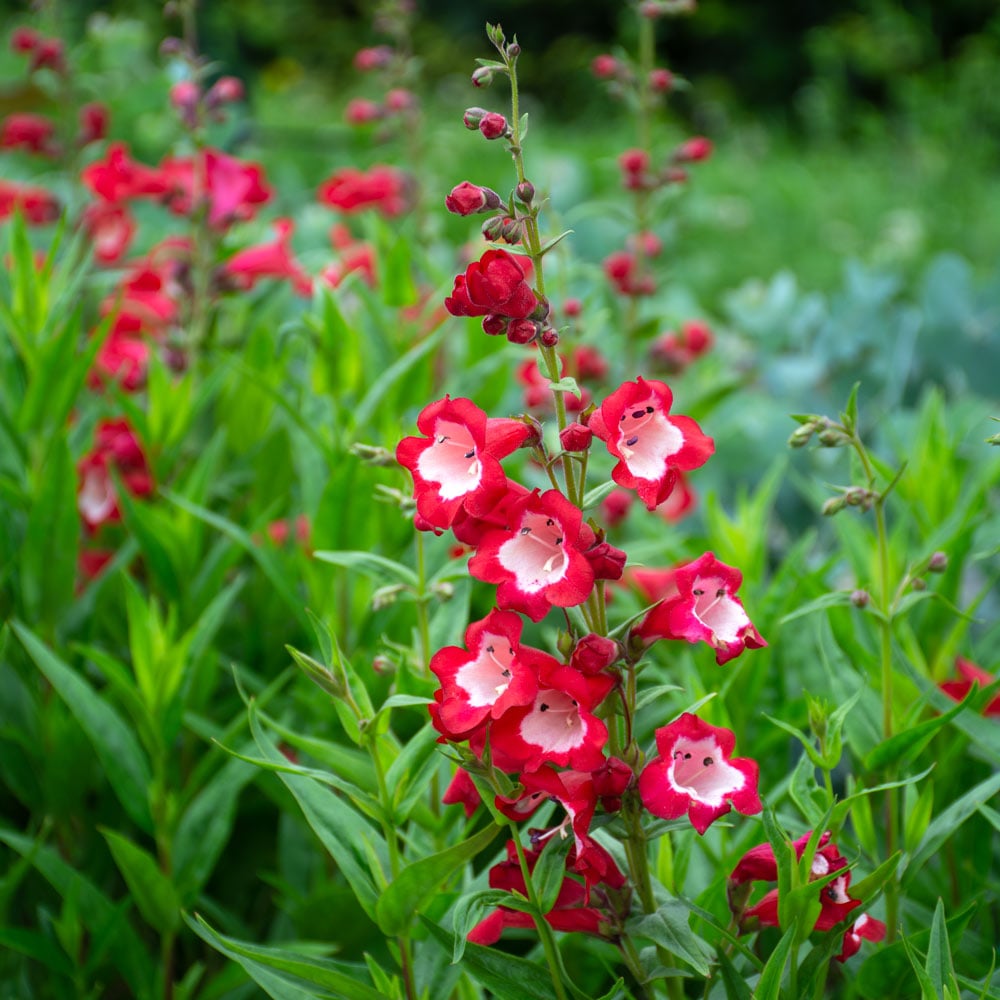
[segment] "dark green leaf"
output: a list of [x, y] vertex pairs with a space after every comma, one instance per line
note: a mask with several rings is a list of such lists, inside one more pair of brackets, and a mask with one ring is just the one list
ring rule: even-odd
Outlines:
[[52, 652], [29, 630], [20, 622], [12, 622], [11, 627], [35, 663], [70, 709], [91, 742], [111, 786], [128, 815], [146, 832], [152, 832], [152, 821], [146, 792], [151, 784], [151, 774], [148, 762], [134, 734], [111, 705], [107, 702], [81, 677]]
[[386, 935], [394, 936], [403, 933], [423, 907], [438, 893], [443, 882], [447, 881], [454, 873], [493, 841], [500, 831], [499, 827], [490, 825], [472, 837], [440, 852], [407, 865], [387, 887], [378, 901], [375, 911], [377, 923]]
[[180, 906], [177, 894], [171, 881], [160, 869], [155, 858], [147, 851], [115, 831], [102, 828], [101, 832], [105, 839], [143, 918], [158, 932], [165, 934], [175, 930], [179, 924]]
[[780, 1000], [782, 979], [791, 948], [797, 932], [797, 925], [793, 924], [785, 933], [772, 953], [765, 966], [753, 995], [754, 1000]]
[[456, 903], [452, 912], [452, 918], [454, 934], [454, 946], [452, 956], [452, 964], [459, 963], [466, 948], [468, 932], [485, 917], [489, 911], [500, 906], [511, 908], [522, 909], [526, 912], [532, 912], [533, 908], [527, 900], [515, 897], [511, 893], [501, 889], [483, 889], [462, 896]]
[[736, 969], [733, 963], [724, 950], [720, 949], [717, 955], [717, 959], [721, 976], [726, 993], [727, 1000], [753, 1000], [753, 994], [745, 979]]
[[679, 900], [670, 900], [659, 907], [656, 912], [630, 921], [628, 927], [630, 934], [647, 938], [687, 962], [702, 976], [708, 976], [710, 969], [708, 958], [710, 952], [704, 941], [690, 928], [688, 910]]

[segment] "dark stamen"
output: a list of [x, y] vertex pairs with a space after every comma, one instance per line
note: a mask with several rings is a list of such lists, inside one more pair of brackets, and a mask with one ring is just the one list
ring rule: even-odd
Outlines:
[[525, 535], [529, 534], [531, 532], [531, 528], [529, 527], [524, 527], [520, 529], [520, 535], [524, 536]]
[[646, 412], [647, 414], [651, 414], [654, 412], [654, 408], [651, 404], [646, 407]]
[[506, 678], [511, 676], [511, 671], [508, 669], [504, 669], [502, 672], [502, 676]]
[[563, 537], [561, 536], [557, 538], [556, 537], [554, 545], [555, 544], [560, 546], [563, 542]]
[[554, 523], [554, 519], [550, 518], [546, 520], [546, 526], [552, 526]]
[[705, 593], [703, 589], [693, 589], [692, 593], [696, 596], [701, 596]]
[[726, 592], [725, 588], [721, 588], [716, 591], [716, 598], [721, 598], [725, 596]]
[[486, 651], [491, 654], [494, 652], [494, 645], [490, 645], [486, 647]]
[[710, 756], [708, 756], [703, 759], [703, 766], [708, 767], [713, 765], [715, 760]]
[[475, 449], [473, 449], [464, 454], [466, 459], [474, 458], [475, 454]]
[[692, 755], [689, 751], [684, 754], [684, 759], [686, 760], [691, 759]]
[[634, 436], [626, 440], [626, 445], [630, 447], [635, 445], [638, 442], [639, 438], [638, 436]]
[[549, 705], [545, 703], [541, 703], [539, 707], [539, 710], [543, 712], [547, 711], [549, 709]]
[[633, 419], [638, 419], [645, 415], [645, 410], [637, 410], [632, 412]]

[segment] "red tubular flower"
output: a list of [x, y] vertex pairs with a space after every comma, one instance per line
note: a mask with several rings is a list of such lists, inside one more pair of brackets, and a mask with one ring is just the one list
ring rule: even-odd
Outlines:
[[[566, 878], [563, 883], [552, 909], [544, 918], [556, 930], [581, 932], [595, 934], [610, 933], [610, 925], [607, 914], [598, 908], [586, 905], [588, 890], [579, 882]], [[505, 928], [534, 928], [534, 921], [530, 914], [501, 907], [474, 927], [468, 934], [468, 940], [473, 943], [490, 945], [498, 941]], [[507, 847], [507, 860], [496, 865], [490, 870], [489, 881], [491, 887], [527, 895], [527, 890], [514, 842], [509, 840]], [[525, 849], [529, 872], [533, 870], [541, 852]]]
[[651, 295], [655, 290], [655, 283], [653, 277], [648, 274], [639, 274], [635, 256], [627, 250], [611, 253], [603, 262], [603, 268], [606, 276], [618, 293], [625, 296]]
[[538, 300], [525, 278], [525, 271], [517, 257], [501, 249], [487, 250], [480, 260], [470, 264], [465, 273], [456, 277], [452, 295], [445, 300], [445, 306], [453, 316], [475, 316], [498, 315], [516, 319], [525, 319], [538, 307]]
[[82, 223], [90, 236], [96, 260], [103, 264], [117, 263], [126, 254], [134, 236], [136, 226], [132, 216], [125, 204], [100, 200], [87, 206], [83, 212]]
[[736, 593], [742, 581], [742, 575], [738, 569], [724, 565], [710, 551], [691, 563], [676, 568], [673, 573], [673, 584], [678, 591], [650, 611], [633, 631], [648, 644], [660, 638], [684, 639], [692, 643], [703, 641], [715, 648], [716, 662], [720, 665], [739, 655], [747, 648], [760, 648], [768, 645], [748, 617]]
[[245, 162], [209, 147], [199, 154], [201, 158], [166, 158], [161, 165], [168, 191], [167, 204], [172, 212], [179, 215], [190, 215], [202, 200], [207, 199], [209, 204], [208, 223], [215, 229], [224, 229], [236, 222], [252, 219], [258, 207], [271, 199], [272, 193], [266, 182], [263, 169], [259, 164]]
[[390, 63], [395, 52], [390, 46], [381, 45], [374, 47], [364, 48], [355, 53], [353, 61], [354, 68], [362, 72], [383, 68]]
[[349, 125], [360, 126], [373, 123], [383, 117], [383, 109], [378, 103], [372, 100], [363, 98], [356, 98], [349, 101], [345, 109], [345, 120]]
[[842, 963], [859, 951], [863, 939], [875, 942], [883, 940], [886, 933], [886, 926], [883, 922], [863, 913], [845, 933], [841, 953], [834, 958]]
[[394, 218], [403, 214], [409, 209], [411, 201], [409, 178], [401, 171], [391, 166], [377, 165], [366, 172], [351, 168], [345, 168], [338, 171], [320, 185], [318, 196], [320, 202], [348, 214], [374, 207], [387, 217]]
[[95, 447], [78, 465], [79, 486], [78, 493], [78, 508], [86, 528], [92, 532], [105, 523], [120, 520], [121, 516], [109, 469], [115, 468], [125, 489], [133, 496], [142, 497], [152, 493], [153, 482], [138, 440], [126, 420], [102, 421], [97, 428]]
[[97, 353], [87, 383], [94, 388], [102, 387], [108, 380], [118, 382], [125, 391], [132, 392], [142, 387], [145, 383], [151, 349], [149, 343], [140, 336], [140, 327], [133, 317], [119, 315]]
[[541, 494], [536, 490], [512, 505], [508, 517], [508, 527], [487, 533], [469, 564], [469, 573], [478, 579], [498, 585], [497, 600], [500, 607], [520, 612], [539, 622], [553, 606], [569, 607], [584, 603], [593, 588], [595, 577], [593, 568], [584, 553], [586, 545], [581, 511], [556, 489]]
[[44, 116], [31, 113], [15, 113], [6, 117], [0, 126], [0, 149], [23, 149], [36, 155], [51, 156], [56, 154], [57, 150], [53, 142], [55, 127], [53, 122]]
[[613, 480], [623, 487], [635, 489], [649, 510], [653, 510], [669, 496], [680, 471], [688, 471], [704, 464], [714, 451], [714, 443], [690, 417], [668, 415], [673, 396], [666, 384], [654, 380], [646, 381], [640, 376], [636, 382], [627, 382], [606, 399], [590, 418], [589, 426], [618, 461], [612, 473]]
[[614, 686], [614, 679], [606, 674], [586, 676], [538, 651], [530, 651], [538, 670], [538, 690], [530, 705], [510, 709], [491, 725], [490, 744], [506, 764], [516, 765], [506, 769], [534, 772], [546, 764], [587, 772], [595, 770], [603, 765], [605, 759], [602, 751], [608, 736], [605, 724], [592, 713]]
[[711, 155], [713, 148], [711, 141], [707, 137], [698, 136], [685, 141], [675, 152], [673, 158], [677, 162], [697, 162], [705, 160]]
[[[981, 689], [993, 683], [997, 678], [969, 660], [962, 657], [956, 657], [955, 666], [963, 680], [945, 681], [939, 685], [942, 692], [954, 700], [961, 701], [968, 695], [972, 688], [973, 684], [977, 684]], [[983, 707], [982, 714], [986, 716], [1000, 716], [1000, 695], [996, 695]]]
[[591, 63], [591, 71], [596, 78], [601, 79], [606, 79], [613, 78], [619, 72], [619, 62], [613, 55], [605, 53], [594, 57]]
[[453, 778], [441, 799], [442, 803], [447, 805], [456, 804], [461, 804], [468, 819], [472, 816], [481, 803], [481, 797], [469, 773], [464, 768], [458, 768]]
[[643, 803], [653, 814], [666, 819], [676, 819], [687, 813], [698, 834], [704, 834], [713, 821], [734, 808], [745, 816], [761, 812], [763, 807], [758, 795], [758, 764], [751, 759], [730, 758], [735, 746], [735, 735], [731, 730], [712, 726], [691, 713], [685, 713], [671, 724], [656, 730], [656, 741], [660, 756], [648, 763], [639, 778], [639, 790]]
[[278, 237], [271, 242], [249, 247], [239, 251], [227, 260], [223, 267], [223, 273], [241, 290], [253, 289], [259, 278], [273, 278], [289, 280], [297, 294], [307, 297], [312, 294], [312, 281], [294, 258], [290, 243], [294, 228], [293, 222], [289, 219], [278, 219], [272, 225]]
[[160, 170], [151, 168], [132, 160], [125, 143], [115, 142], [108, 147], [104, 160], [95, 162], [84, 168], [81, 174], [82, 181], [95, 195], [107, 201], [118, 202], [138, 197], [163, 197], [169, 190], [169, 182]]
[[470, 624], [465, 634], [466, 648], [451, 646], [438, 650], [431, 659], [429, 666], [442, 685], [434, 718], [435, 728], [449, 739], [461, 740], [490, 718], [497, 719], [511, 707], [532, 703], [537, 690], [537, 679], [534, 671], [520, 654], [520, 639], [523, 623], [516, 614], [495, 609], [484, 619]]
[[472, 516], [481, 514], [499, 501], [507, 490], [507, 480], [499, 461], [524, 444], [532, 433], [530, 428], [521, 421], [487, 417], [470, 399], [446, 397], [424, 407], [417, 419], [417, 425], [424, 437], [405, 437], [396, 448], [396, 460], [413, 475], [417, 511], [428, 524], [441, 529], [451, 527], [464, 505]]
[[42, 188], [0, 180], [0, 222], [19, 210], [30, 225], [42, 225], [55, 221], [59, 216], [61, 209], [54, 195]]
[[486, 139], [491, 140], [497, 139], [502, 137], [508, 132], [508, 125], [504, 115], [497, 113], [491, 112], [482, 116], [478, 124], [478, 128], [481, 133]]

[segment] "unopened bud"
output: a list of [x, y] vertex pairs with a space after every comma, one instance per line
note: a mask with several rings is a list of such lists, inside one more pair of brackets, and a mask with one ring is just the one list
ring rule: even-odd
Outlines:
[[815, 426], [811, 423], [807, 423], [799, 426], [790, 436], [788, 440], [788, 445], [793, 448], [799, 448], [807, 445], [815, 432]]
[[379, 588], [373, 593], [371, 604], [373, 610], [379, 610], [389, 606], [396, 601], [400, 593], [406, 589], [405, 584], [391, 584]]
[[837, 447], [848, 443], [848, 438], [843, 432], [832, 427], [828, 427], [818, 434], [818, 441], [825, 447]]
[[391, 466], [396, 464], [395, 456], [384, 447], [366, 444], [361, 442], [355, 442], [350, 449], [350, 453], [358, 458], [367, 465], [376, 466]]
[[463, 122], [466, 128], [470, 130], [477, 130], [481, 121], [489, 112], [485, 109], [478, 107], [472, 107], [465, 110], [463, 117]]
[[943, 551], [937, 551], [933, 553], [928, 562], [928, 571], [935, 573], [942, 573], [948, 568], [948, 557]]
[[505, 216], [497, 216], [486, 220], [482, 226], [482, 233], [485, 238], [492, 242], [501, 241], [505, 219]]
[[491, 189], [479, 186], [468, 181], [464, 181], [458, 185], [446, 196], [445, 205], [448, 211], [462, 216], [466, 216], [485, 211], [494, 211], [502, 206], [502, 202], [499, 194]]
[[703, 161], [711, 155], [713, 146], [708, 138], [700, 136], [689, 139], [674, 151], [673, 158], [675, 162], [686, 163]]
[[658, 68], [651, 71], [649, 75], [649, 83], [650, 89], [656, 92], [664, 93], [670, 90], [673, 85], [673, 76], [670, 71], [663, 68]]
[[860, 487], [850, 487], [844, 495], [845, 502], [851, 506], [860, 507], [863, 511], [867, 511], [871, 507], [874, 497], [871, 491]]
[[926, 590], [927, 584], [921, 577], [915, 577], [910, 582], [912, 589], [916, 591], [922, 591]]
[[538, 327], [531, 319], [517, 319], [510, 322], [507, 328], [507, 339], [511, 342], [517, 344], [528, 344], [535, 340], [538, 333]]
[[472, 84], [478, 88], [485, 88], [492, 84], [494, 77], [494, 71], [488, 67], [479, 67], [472, 73], [471, 80]]
[[431, 593], [441, 601], [445, 602], [451, 599], [454, 595], [455, 590], [454, 585], [448, 581], [442, 581], [431, 586]]
[[373, 658], [372, 665], [373, 670], [377, 675], [382, 675], [394, 672], [395, 668], [395, 664], [388, 656], [382, 655], [378, 655]]
[[559, 342], [559, 337], [557, 331], [551, 327], [546, 327], [539, 336], [539, 340], [542, 345], [549, 348], [557, 346]]
[[619, 68], [619, 63], [617, 59], [610, 54], [600, 54], [593, 59], [591, 63], [591, 71], [596, 78], [601, 79], [608, 79], [617, 75]]
[[822, 506], [821, 513], [825, 516], [831, 516], [836, 514], [846, 506], [846, 499], [842, 496], [829, 498]]
[[501, 229], [501, 239], [512, 246], [521, 242], [523, 230], [521, 221], [518, 219], [507, 217], [502, 220]]
[[535, 193], [534, 187], [530, 181], [525, 180], [518, 184], [515, 190], [515, 194], [518, 200], [525, 205], [529, 205], [533, 200]]
[[489, 314], [482, 319], [482, 326], [485, 333], [492, 336], [506, 334], [509, 321], [508, 317], [500, 314]]
[[853, 606], [859, 608], [866, 607], [870, 601], [870, 595], [865, 589], [855, 589], [850, 596], [850, 600]]
[[581, 423], [574, 422], [570, 424], [560, 432], [560, 442], [563, 449], [568, 452], [582, 452], [588, 449], [593, 437], [593, 431]]
[[480, 120], [477, 127], [486, 140], [494, 140], [504, 137], [508, 131], [508, 124], [506, 118], [501, 114], [493, 112], [487, 112]]
[[521, 47], [517, 42], [513, 42], [505, 48], [508, 59], [516, 59], [521, 53]]

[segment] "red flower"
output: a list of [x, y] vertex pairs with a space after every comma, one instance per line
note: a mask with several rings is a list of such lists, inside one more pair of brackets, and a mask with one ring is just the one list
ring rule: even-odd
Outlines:
[[462, 740], [489, 718], [496, 719], [511, 707], [530, 704], [538, 688], [535, 672], [521, 656], [520, 637], [523, 625], [518, 615], [495, 609], [484, 619], [470, 624], [465, 634], [466, 648], [451, 646], [438, 650], [431, 659], [429, 667], [442, 684], [433, 717], [435, 728], [449, 739]]
[[107, 201], [117, 202], [139, 197], [161, 197], [169, 191], [169, 184], [163, 173], [132, 160], [124, 143], [116, 142], [108, 147], [103, 161], [97, 161], [84, 168], [81, 174], [82, 181], [95, 195]]
[[424, 407], [417, 419], [417, 427], [425, 437], [405, 437], [396, 448], [396, 460], [413, 474], [417, 511], [429, 525], [443, 529], [451, 526], [462, 507], [466, 506], [471, 514], [478, 514], [492, 506], [507, 491], [507, 480], [499, 461], [523, 445], [531, 434], [530, 427], [520, 421], [487, 417], [470, 399], [445, 397]]
[[886, 933], [886, 924], [866, 914], [862, 914], [845, 933], [841, 953], [834, 958], [838, 961], [844, 962], [859, 951], [863, 939], [875, 942], [883, 940]]
[[692, 643], [703, 641], [708, 643], [716, 650], [716, 662], [720, 665], [741, 654], [745, 648], [760, 648], [768, 645], [748, 617], [736, 593], [742, 581], [740, 570], [721, 563], [710, 551], [691, 563], [678, 567], [673, 571], [672, 582], [677, 592], [650, 611], [633, 631], [648, 644], [660, 638], [684, 639]]
[[618, 73], [619, 67], [619, 62], [613, 55], [604, 53], [594, 57], [591, 63], [591, 70], [594, 76], [600, 79], [606, 79], [614, 77]]
[[94, 449], [79, 462], [78, 469], [79, 482], [78, 497], [78, 508], [85, 525], [90, 532], [95, 531], [102, 523], [118, 521], [121, 517], [110, 471], [112, 467], [117, 471], [122, 484], [131, 495], [138, 497], [148, 496], [153, 491], [153, 482], [140, 444], [126, 420], [106, 420], [98, 424]]
[[489, 140], [494, 140], [502, 137], [508, 132], [508, 125], [504, 115], [497, 113], [491, 112], [482, 116], [478, 125], [479, 130], [484, 137]]
[[573, 649], [570, 660], [570, 665], [582, 673], [590, 675], [599, 673], [616, 662], [621, 655], [621, 649], [618, 643], [610, 638], [591, 633], [580, 638]]
[[266, 181], [263, 169], [259, 164], [245, 162], [208, 147], [196, 158], [166, 158], [161, 166], [168, 188], [168, 208], [177, 215], [191, 215], [203, 201], [208, 200], [208, 221], [213, 228], [223, 229], [238, 221], [245, 221], [254, 217], [257, 207], [271, 200], [272, 192]]
[[122, 203], [101, 200], [87, 205], [82, 216], [82, 223], [88, 232], [93, 246], [95, 259], [104, 264], [112, 264], [118, 262], [127, 252], [133, 238], [136, 228], [134, 220], [127, 207]]
[[458, 768], [452, 780], [441, 799], [443, 804], [458, 804], [462, 805], [467, 818], [471, 817], [481, 803], [481, 797], [469, 773], [464, 768]]
[[[596, 934], [611, 933], [608, 915], [598, 908], [586, 905], [588, 891], [582, 884], [566, 877], [549, 914], [545, 914], [545, 919], [555, 930], [572, 931]], [[495, 944], [505, 928], [534, 928], [534, 921], [530, 914], [501, 907], [474, 927], [467, 936], [470, 942], [485, 945]], [[513, 840], [507, 844], [507, 860], [496, 865], [490, 870], [489, 883], [491, 887], [518, 893], [526, 897], [528, 893]], [[540, 851], [524, 850], [529, 872], [534, 870]]]
[[589, 529], [584, 533], [581, 511], [554, 488], [542, 494], [536, 490], [514, 503], [507, 514], [508, 527], [486, 533], [469, 564], [469, 573], [478, 579], [498, 585], [497, 600], [500, 607], [520, 612], [539, 622], [553, 606], [568, 607], [584, 603], [594, 586], [594, 571], [584, 552], [593, 536]]
[[531, 704], [510, 709], [491, 724], [490, 745], [497, 755], [497, 762], [507, 770], [535, 771], [546, 764], [591, 772], [604, 764], [603, 748], [608, 738], [605, 724], [592, 713], [614, 686], [614, 679], [608, 674], [587, 676], [539, 651], [531, 651], [532, 660], [538, 667], [538, 689]]
[[383, 109], [377, 102], [363, 98], [356, 98], [349, 101], [345, 109], [345, 120], [349, 125], [359, 126], [373, 123], [383, 117]]
[[698, 162], [706, 159], [711, 155], [713, 148], [711, 141], [705, 137], [699, 136], [687, 140], [674, 152], [673, 159], [677, 162]]
[[125, 391], [130, 392], [137, 390], [145, 384], [149, 358], [151, 351], [149, 344], [140, 336], [140, 326], [133, 317], [119, 315], [97, 353], [88, 381], [92, 387], [97, 388], [109, 380], [118, 382]]
[[671, 724], [656, 730], [656, 741], [660, 756], [649, 762], [639, 777], [639, 790], [643, 803], [653, 814], [666, 819], [676, 819], [687, 813], [698, 834], [704, 834], [713, 821], [734, 808], [745, 816], [761, 812], [763, 808], [757, 792], [758, 766], [752, 759], [730, 758], [735, 746], [735, 735], [731, 730], [712, 726], [691, 713], [685, 713]]
[[487, 250], [480, 260], [470, 264], [465, 273], [456, 277], [452, 295], [445, 300], [445, 306], [453, 316], [478, 316], [497, 315], [515, 319], [525, 319], [538, 307], [538, 300], [525, 279], [525, 271], [517, 257], [501, 249]]
[[655, 283], [652, 275], [639, 273], [637, 259], [630, 251], [622, 250], [613, 253], [604, 259], [603, 266], [605, 274], [618, 293], [625, 296], [651, 295], [655, 290]]
[[335, 173], [320, 185], [318, 196], [320, 202], [346, 213], [376, 208], [384, 215], [391, 218], [402, 215], [410, 206], [410, 181], [404, 173], [391, 166], [378, 165], [366, 172], [352, 168], [345, 168]]
[[338, 223], [331, 228], [330, 234], [331, 244], [340, 252], [340, 259], [324, 268], [320, 274], [320, 278], [334, 288], [339, 287], [349, 274], [357, 272], [369, 287], [374, 287], [377, 281], [375, 269], [376, 261], [374, 249], [369, 243], [355, 241], [347, 227]]
[[7, 149], [22, 148], [31, 153], [47, 156], [55, 155], [57, 150], [53, 142], [55, 127], [53, 122], [43, 116], [30, 113], [14, 113], [5, 118], [0, 129], [0, 148]]
[[[968, 695], [974, 683], [981, 689], [993, 683], [997, 678], [970, 661], [962, 657], [956, 657], [955, 665], [963, 679], [943, 682], [939, 686], [943, 693], [957, 701], [961, 701]], [[1000, 716], [1000, 695], [996, 695], [982, 708], [982, 714], [988, 716]]]
[[239, 251], [227, 260], [223, 267], [223, 272], [237, 288], [244, 290], [252, 289], [260, 277], [286, 279], [290, 281], [297, 294], [308, 297], [312, 291], [312, 281], [294, 258], [290, 243], [295, 224], [289, 219], [278, 219], [272, 225], [278, 237], [271, 242], [249, 247]]
[[356, 53], [353, 60], [354, 69], [364, 72], [385, 67], [390, 63], [395, 52], [390, 46], [381, 45], [375, 47], [363, 48]]
[[649, 510], [653, 510], [668, 497], [681, 471], [688, 471], [704, 464], [714, 451], [714, 443], [690, 417], [668, 415], [672, 399], [671, 391], [664, 383], [653, 380], [647, 382], [640, 376], [636, 382], [627, 382], [606, 399], [590, 418], [589, 425], [597, 437], [601, 438], [618, 462], [612, 473], [613, 480], [623, 487], [635, 489]]
[[0, 222], [19, 210], [29, 224], [39, 225], [54, 222], [60, 215], [60, 206], [54, 195], [42, 188], [0, 180]]

